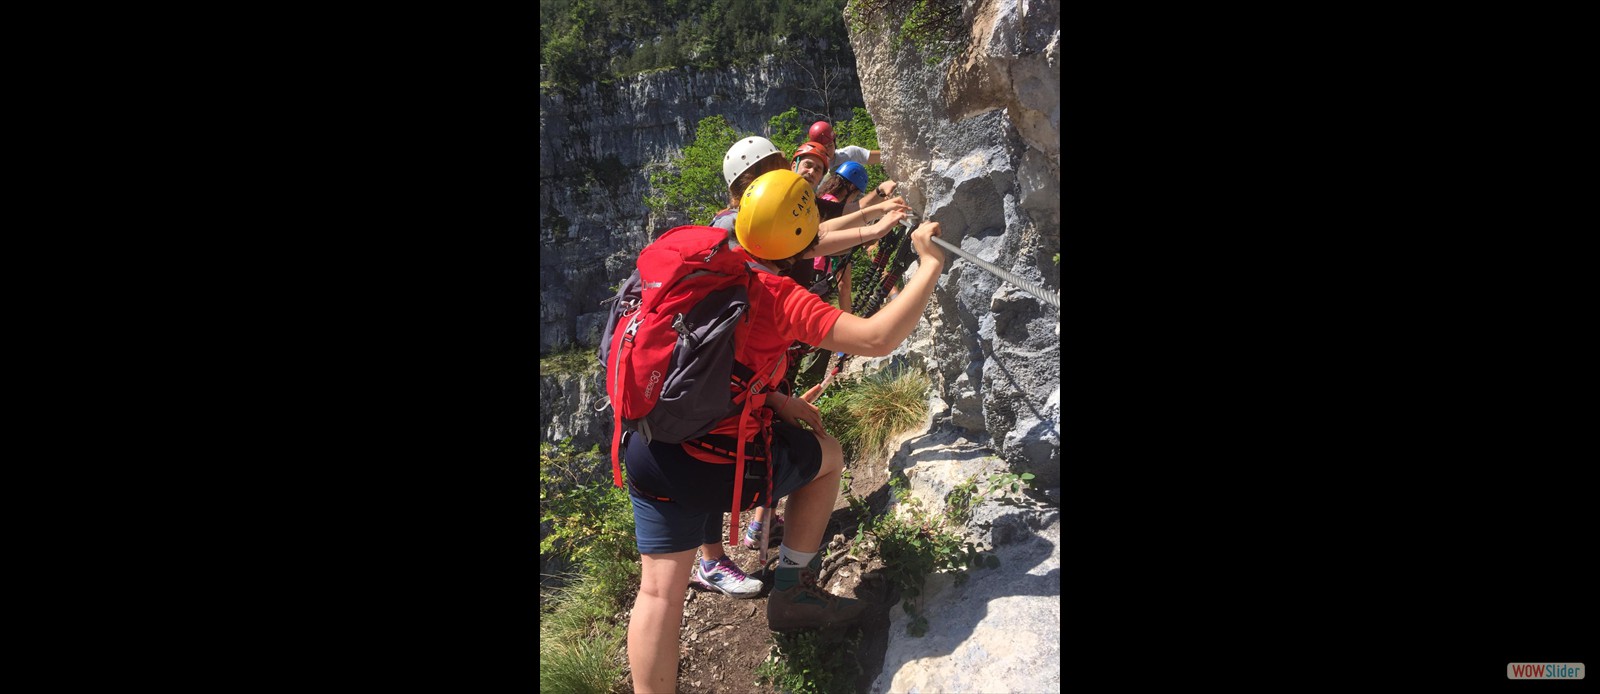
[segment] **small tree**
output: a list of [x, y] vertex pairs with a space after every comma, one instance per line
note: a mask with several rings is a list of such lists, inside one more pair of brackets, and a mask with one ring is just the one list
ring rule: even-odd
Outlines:
[[794, 151], [803, 143], [807, 129], [801, 126], [796, 106], [791, 108], [786, 111], [769, 119], [766, 137], [774, 143], [783, 153], [785, 158], [792, 159]]
[[[869, 150], [879, 150], [880, 146], [874, 123], [869, 113], [863, 107], [854, 107], [852, 119], [835, 124], [834, 128], [836, 141], [835, 146], [839, 148], [851, 145], [862, 147]], [[871, 165], [866, 167], [869, 175], [868, 189], [876, 186], [887, 179], [887, 173], [881, 165]]]
[[741, 135], [719, 114], [702, 119], [697, 126], [694, 141], [684, 148], [680, 157], [663, 169], [650, 173], [650, 185], [656, 194], [645, 198], [646, 205], [658, 216], [670, 211], [684, 213], [692, 223], [707, 224], [715, 213], [726, 206], [728, 195], [727, 187], [722, 175], [723, 158], [732, 145]]

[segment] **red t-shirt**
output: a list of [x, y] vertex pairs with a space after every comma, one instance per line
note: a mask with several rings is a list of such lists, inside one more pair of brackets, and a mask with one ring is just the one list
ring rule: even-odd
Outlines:
[[[759, 286], [752, 287], [749, 312], [754, 321], [747, 335], [747, 355], [754, 355], [756, 369], [774, 357], [778, 359], [777, 378], [781, 379], [786, 372], [785, 354], [792, 343], [798, 341], [815, 346], [828, 334], [843, 311], [827, 303], [788, 277], [766, 272], [758, 272]], [[737, 436], [739, 428], [739, 416], [735, 415], [717, 425], [708, 433]], [[746, 423], [747, 441], [761, 429], [753, 415]], [[766, 394], [777, 383], [767, 383], [763, 389], [763, 394], [758, 396], [753, 408], [764, 407]], [[772, 370], [763, 375], [771, 376]]]

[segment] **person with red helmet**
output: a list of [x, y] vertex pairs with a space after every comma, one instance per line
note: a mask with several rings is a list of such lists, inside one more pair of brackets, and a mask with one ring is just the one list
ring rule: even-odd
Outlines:
[[[821, 144], [834, 152], [825, 169], [832, 171], [849, 160], [863, 166], [884, 164], [881, 150], [869, 150], [863, 147], [852, 145], [835, 148], [835, 136], [831, 125], [826, 121], [818, 121], [813, 123], [808, 132], [808, 139]], [[861, 190], [862, 196], [845, 204], [843, 213], [850, 213], [862, 208], [870, 207], [892, 196], [897, 183], [892, 180], [886, 180], [869, 190]]]
[[812, 184], [814, 189], [820, 184], [824, 175], [828, 171], [829, 163], [833, 155], [831, 146], [815, 141], [808, 141], [796, 149], [792, 159], [793, 163], [792, 169]]
[[881, 150], [869, 150], [863, 147], [852, 145], [836, 148], [833, 129], [827, 121], [816, 121], [808, 131], [808, 139], [822, 144], [832, 149], [834, 153], [828, 165], [829, 170], [835, 169], [845, 161], [853, 161], [864, 166], [882, 164]]

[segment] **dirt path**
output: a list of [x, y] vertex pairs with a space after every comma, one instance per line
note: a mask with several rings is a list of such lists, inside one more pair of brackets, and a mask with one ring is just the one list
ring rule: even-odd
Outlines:
[[[758, 684], [757, 668], [768, 658], [775, 642], [766, 622], [766, 587], [758, 598], [736, 599], [691, 584], [686, 600], [680, 647], [679, 693], [688, 694], [778, 694], [771, 684]], [[861, 637], [856, 653], [862, 672], [855, 689], [865, 692], [880, 670], [887, 645], [888, 609], [897, 596], [892, 594], [875, 557], [868, 567], [844, 558], [824, 565], [824, 573], [835, 563], [843, 562], [828, 579], [827, 589], [834, 594], [867, 600], [872, 604], [859, 632]], [[851, 493], [868, 501], [877, 513], [885, 508], [889, 492], [886, 465], [881, 460], [871, 465], [849, 467]], [[856, 522], [845, 496], [841, 493], [824, 537], [854, 537]], [[737, 564], [770, 587], [771, 571], [756, 574], [759, 552], [736, 545], [724, 548]], [[775, 530], [768, 556], [769, 565], [775, 563], [781, 534]], [[823, 552], [826, 557], [838, 547], [832, 539]]]

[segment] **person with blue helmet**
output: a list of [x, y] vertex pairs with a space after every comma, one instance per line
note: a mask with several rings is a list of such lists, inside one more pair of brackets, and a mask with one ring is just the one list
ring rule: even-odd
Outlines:
[[[851, 313], [850, 257], [855, 247], [882, 237], [905, 217], [907, 208], [902, 200], [892, 200], [881, 204], [891, 206], [875, 224], [862, 228], [849, 246], [840, 251], [818, 256], [814, 261], [815, 268], [824, 275], [838, 278], [839, 305], [842, 310]], [[868, 174], [864, 166], [854, 161], [846, 161], [838, 166], [819, 186], [817, 195], [819, 209], [830, 207], [832, 202], [842, 208], [849, 203], [857, 201], [868, 186]], [[877, 209], [870, 207], [838, 218], [840, 219], [871, 215]]]
[[865, 191], [868, 183], [868, 175], [865, 167], [853, 161], [847, 161], [837, 167], [835, 173], [853, 186], [857, 192]]

